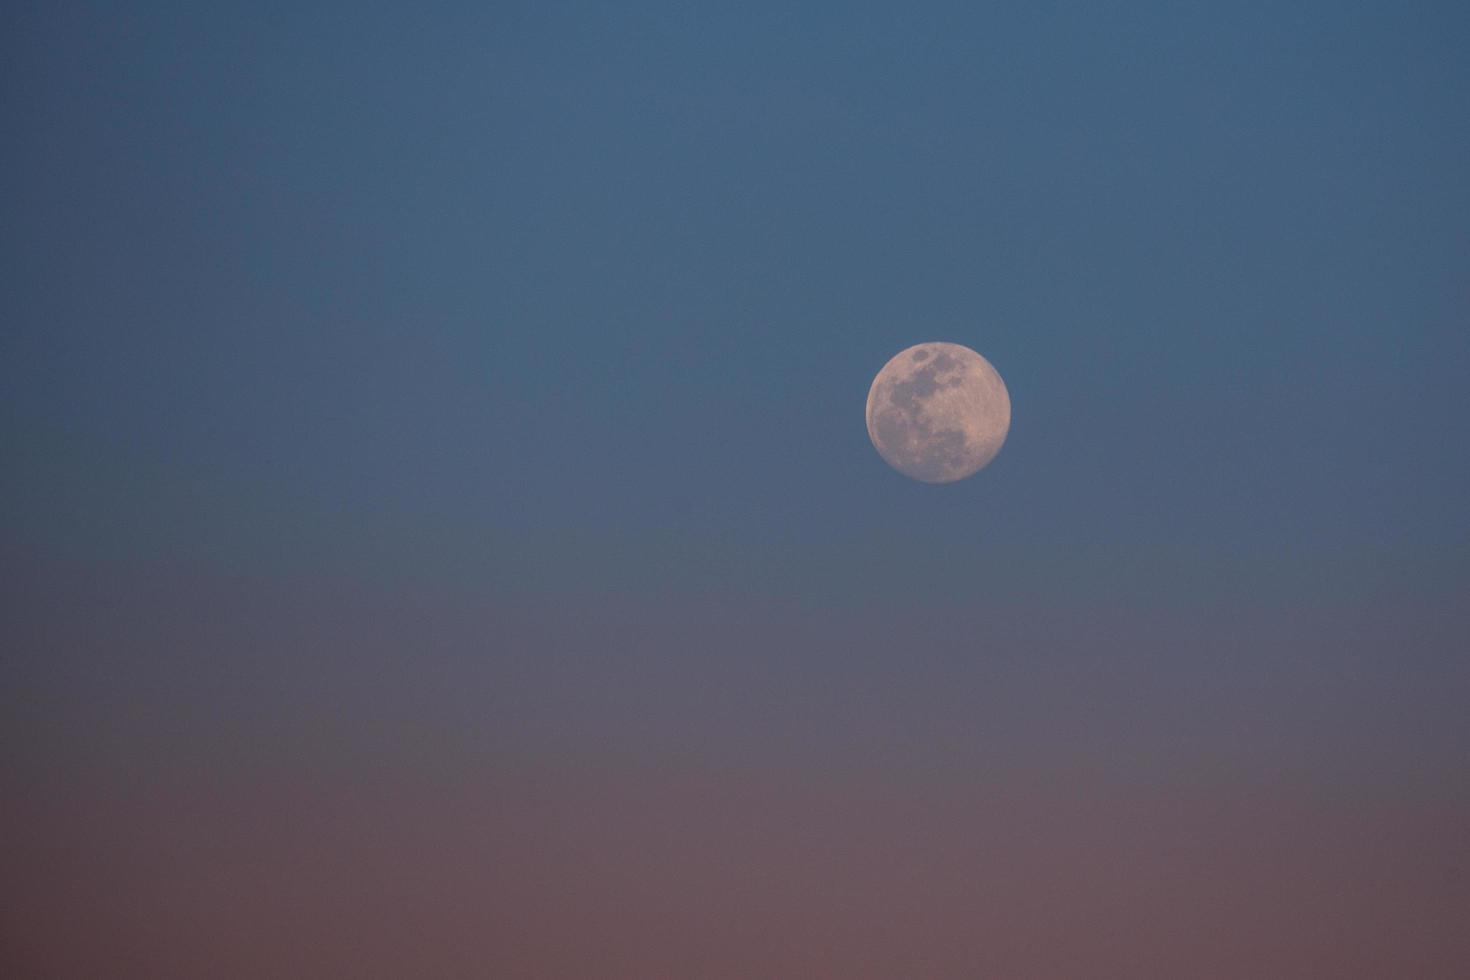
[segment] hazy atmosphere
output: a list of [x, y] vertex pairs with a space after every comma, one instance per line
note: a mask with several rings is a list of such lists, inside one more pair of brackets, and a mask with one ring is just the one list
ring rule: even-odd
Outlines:
[[[1460, 980], [1470, 972], [1470, 12], [1464, 3], [1267, 3], [426, 4], [17, 3], [0, 13], [0, 250], [0, 973], [15, 978], [920, 978], [924, 980]], [[874, 450], [863, 417], [873, 377], [901, 350], [932, 340], [972, 347], [1004, 377], [1012, 415], [1003, 448], [979, 473], [946, 485], [907, 479]]]

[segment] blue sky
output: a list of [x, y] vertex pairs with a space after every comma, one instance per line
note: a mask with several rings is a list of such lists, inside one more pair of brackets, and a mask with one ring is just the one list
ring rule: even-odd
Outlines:
[[[1470, 140], [1465, 8], [1453, 3], [1017, 4], [448, 4], [409, 8], [328, 2], [241, 7], [173, 3], [19, 5], [0, 20], [6, 286], [0, 293], [0, 563], [14, 596], [3, 775], [22, 788], [115, 750], [140, 778], [254, 758], [267, 800], [299, 759], [315, 759], [330, 786], [381, 743], [414, 746], [469, 786], [480, 749], [523, 766], [614, 771], [700, 823], [714, 818], [681, 795], [669, 746], [717, 774], [862, 772], [861, 785], [892, 790], [929, 771], [915, 801], [945, 801], [981, 757], [1008, 774], [1085, 769], [1146, 814], [1164, 813], [1158, 786], [1198, 771], [1273, 802], [1282, 771], [1350, 796], [1414, 792], [1465, 806], [1464, 642], [1470, 547]], [[871, 377], [897, 350], [928, 339], [967, 344], [1004, 375], [1015, 413], [1007, 446], [980, 475], [947, 487], [917, 484], [888, 469], [867, 442], [862, 409]], [[1285, 826], [1268, 814], [1241, 827], [1200, 822], [1224, 846]], [[56, 846], [54, 804], [36, 803], [27, 839]], [[1060, 845], [1086, 835], [1079, 796], [1052, 827]], [[1410, 875], [1405, 908], [1442, 906], [1446, 895]], [[99, 813], [123, 812], [108, 783], [79, 777]], [[1327, 964], [1301, 936], [1273, 962]], [[423, 764], [388, 753], [378, 775], [392, 783]], [[734, 958], [759, 974], [799, 969], [795, 960]], [[764, 805], [807, 814], [801, 795], [772, 790]], [[495, 792], [521, 799], [530, 778], [517, 768]], [[1210, 975], [1185, 953], [1160, 975]], [[158, 752], [173, 724], [194, 749]]]

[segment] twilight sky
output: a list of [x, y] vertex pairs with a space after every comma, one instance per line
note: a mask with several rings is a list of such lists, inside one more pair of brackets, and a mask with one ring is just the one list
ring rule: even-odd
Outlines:
[[[1462, 3], [1276, 3], [678, 4], [17, 3], [0, 15], [0, 259], [0, 973], [37, 977], [976, 978], [1445, 978], [1470, 975], [1470, 125], [1470, 11]], [[888, 469], [868, 442], [862, 410], [871, 378], [896, 351], [927, 339], [972, 346], [1001, 371], [1015, 412], [1007, 444], [989, 468], [956, 485], [919, 485]]]

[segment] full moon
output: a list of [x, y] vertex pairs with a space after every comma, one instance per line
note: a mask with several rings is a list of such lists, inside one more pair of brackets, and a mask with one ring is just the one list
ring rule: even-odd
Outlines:
[[949, 483], [968, 477], [987, 465], [1000, 450], [1009, 430], [1011, 411], [1009, 395], [1000, 375], [984, 357], [967, 347], [949, 342], [926, 342], [905, 349], [890, 359], [873, 380], [867, 399], [866, 423], [873, 444], [886, 463], [909, 477], [929, 483]]

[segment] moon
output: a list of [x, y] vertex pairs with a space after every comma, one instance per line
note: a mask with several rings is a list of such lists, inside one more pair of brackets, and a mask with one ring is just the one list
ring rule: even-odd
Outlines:
[[1009, 393], [998, 372], [984, 357], [966, 346], [945, 342], [926, 342], [907, 348], [889, 360], [873, 380], [866, 403], [867, 430], [875, 449], [890, 466], [911, 478], [930, 483], [950, 483], [975, 474], [996, 456], [1007, 436], [1011, 418]]

